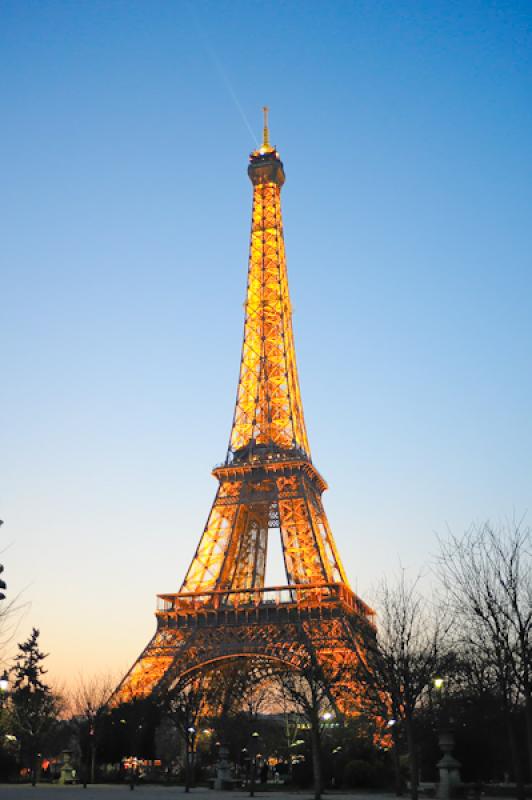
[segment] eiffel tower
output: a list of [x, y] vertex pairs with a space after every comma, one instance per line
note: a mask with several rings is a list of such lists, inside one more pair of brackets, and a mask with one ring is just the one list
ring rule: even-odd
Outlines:
[[[280, 195], [285, 179], [284, 166], [275, 147], [270, 145], [267, 112], [265, 107], [263, 144], [250, 155], [248, 173], [254, 188], [243, 345], [235, 409], [226, 460], [211, 472], [220, 484], [203, 533], [179, 593], [158, 595], [157, 628], [153, 637], [115, 691], [112, 702], [118, 703], [171, 689], [187, 675], [229, 658], [262, 659], [296, 667], [301, 657], [301, 625], [318, 653], [341, 654], [361, 629], [373, 630], [373, 611], [351, 590], [324, 511], [321, 496], [328, 485], [312, 463], [304, 418], [296, 364], [282, 222]], [[285, 586], [264, 586], [269, 531], [280, 531], [286, 578]]]

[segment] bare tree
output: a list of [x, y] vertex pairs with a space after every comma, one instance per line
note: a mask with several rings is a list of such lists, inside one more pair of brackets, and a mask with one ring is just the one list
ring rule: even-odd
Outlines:
[[198, 671], [186, 676], [161, 698], [161, 709], [164, 716], [171, 724], [183, 743], [185, 751], [185, 792], [190, 789], [197, 734], [201, 724], [207, 723], [215, 729], [218, 739], [225, 744], [232, 739], [239, 738], [259, 712], [271, 700], [271, 692], [268, 688], [271, 684], [271, 666], [267, 670], [263, 665], [248, 659], [233, 659]]
[[485, 628], [474, 619], [460, 627], [462, 639], [457, 648], [457, 680], [462, 684], [458, 688], [466, 691], [471, 695], [481, 698], [487, 696], [497, 700], [501, 711], [502, 721], [506, 728], [510, 752], [511, 764], [515, 780], [517, 797], [525, 798], [525, 783], [520, 751], [518, 722], [522, 708], [522, 698], [519, 685], [505, 647], [498, 647], [488, 635]]
[[526, 718], [529, 762], [532, 771], [532, 532], [519, 521], [496, 528], [487, 522], [472, 527], [462, 535], [451, 535], [440, 541], [440, 552], [438, 560], [438, 573], [450, 599], [455, 617], [460, 621], [462, 643], [481, 661], [501, 700], [505, 717], [519, 796], [524, 796], [524, 790], [514, 722], [516, 709], [522, 704]]
[[77, 727], [81, 752], [85, 752], [86, 757], [82, 770], [84, 787], [88, 782], [95, 783], [96, 761], [96, 753], [102, 730], [102, 719], [107, 707], [107, 703], [116, 684], [115, 678], [110, 675], [100, 675], [90, 678], [84, 678], [80, 676], [70, 698], [71, 712]]
[[183, 742], [185, 750], [185, 792], [190, 791], [196, 735], [201, 717], [205, 716], [209, 703], [209, 677], [207, 673], [200, 672], [192, 677], [188, 676], [175, 686], [161, 701], [163, 712], [166, 718], [170, 720]]
[[179, 735], [171, 719], [167, 716], [161, 720], [155, 731], [154, 738], [154, 745], [156, 757], [160, 759], [164, 767], [167, 780], [171, 779], [172, 766], [179, 748]]
[[344, 632], [346, 648], [343, 652], [337, 641], [333, 649], [327, 647], [327, 642], [316, 646], [304, 622], [298, 627], [298, 643], [301, 649], [297, 666], [281, 669], [276, 676], [280, 693], [286, 707], [291, 706], [295, 712], [301, 715], [308, 724], [311, 741], [315, 800], [320, 800], [323, 789], [322, 764], [322, 735], [324, 724], [335, 714], [339, 714], [339, 708], [342, 704], [341, 698], [352, 692], [354, 671], [351, 655], [353, 639], [351, 634], [346, 628]]
[[211, 709], [211, 715], [218, 720], [217, 725], [219, 732], [223, 739], [223, 726], [226, 719], [243, 713], [251, 720], [255, 718], [260, 711], [270, 710], [271, 694], [268, 689], [271, 684], [271, 676], [273, 672], [271, 665], [258, 658], [256, 659], [234, 659], [223, 664], [211, 672], [208, 695]]
[[[0, 562], [0, 667], [2, 671], [8, 666], [8, 648], [15, 636], [21, 619], [23, 611], [29, 607], [29, 603], [22, 603], [20, 593], [9, 599], [8, 587], [5, 580], [4, 569], [4, 565]], [[5, 549], [0, 552], [0, 557], [4, 560], [3, 553], [4, 555]], [[4, 523], [0, 519], [0, 528]]]
[[[397, 740], [397, 725], [402, 725], [406, 738], [408, 751], [411, 795], [414, 800], [418, 798], [418, 746], [415, 723], [417, 711], [429, 693], [434, 677], [445, 669], [448, 661], [448, 636], [451, 623], [445, 609], [424, 597], [420, 589], [420, 579], [408, 580], [403, 569], [394, 583], [383, 580], [377, 593], [376, 607], [378, 623], [378, 635], [374, 643], [370, 639], [366, 658], [358, 661], [358, 681], [367, 700], [373, 705], [374, 713], [388, 716], [394, 747], [394, 757], [398, 769]], [[400, 793], [400, 779], [396, 774], [397, 789]]]

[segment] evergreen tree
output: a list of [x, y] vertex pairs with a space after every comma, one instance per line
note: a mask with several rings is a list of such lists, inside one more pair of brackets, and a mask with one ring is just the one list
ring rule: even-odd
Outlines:
[[39, 754], [46, 736], [55, 722], [57, 715], [57, 701], [49, 686], [44, 681], [45, 670], [42, 664], [47, 656], [40, 650], [38, 644], [39, 630], [34, 628], [26, 641], [18, 645], [19, 652], [15, 658], [14, 678], [14, 688], [11, 697], [12, 718], [14, 729], [21, 746], [21, 756], [31, 769], [32, 784], [35, 785], [38, 775], [38, 764]]

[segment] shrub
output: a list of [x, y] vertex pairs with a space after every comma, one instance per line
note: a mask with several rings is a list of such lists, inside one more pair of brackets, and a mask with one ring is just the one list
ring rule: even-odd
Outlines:
[[343, 785], [349, 788], [367, 788], [374, 787], [377, 783], [378, 776], [376, 766], [366, 761], [355, 759], [347, 762], [344, 769], [343, 781]]

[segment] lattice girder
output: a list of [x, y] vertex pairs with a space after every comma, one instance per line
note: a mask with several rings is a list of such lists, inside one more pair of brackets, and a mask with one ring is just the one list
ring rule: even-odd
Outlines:
[[239, 479], [239, 467], [226, 467], [203, 535], [180, 592], [207, 592], [212, 590], [245, 589], [264, 586], [268, 530], [272, 528], [280, 528], [287, 580], [293, 584], [342, 582], [349, 585], [331, 533], [321, 499], [321, 488], [306, 462], [292, 462], [289, 469], [281, 463], [261, 465], [253, 468]]
[[[320, 498], [327, 485], [312, 464], [298, 380], [287, 273], [280, 196], [285, 177], [282, 162], [266, 136], [262, 147], [251, 154], [248, 172], [254, 187], [243, 340], [237, 396], [226, 462], [212, 471], [219, 484], [203, 533], [178, 595], [160, 595], [157, 632], [115, 692], [114, 703], [168, 689], [188, 673], [227, 658], [263, 658], [297, 667], [302, 659], [300, 625], [325, 663], [353, 659], [358, 647], [357, 628], [371, 620], [371, 610], [351, 592]], [[288, 585], [264, 589], [268, 536], [272, 528], [280, 531]]]
[[[161, 627], [140, 658], [115, 692], [113, 703], [126, 702], [134, 697], [144, 697], [150, 694], [169, 692], [187, 676], [211, 669], [216, 662], [225, 662], [238, 658], [249, 660], [259, 659], [275, 662], [278, 666], [299, 670], [308, 657], [309, 646], [313, 649], [319, 661], [331, 671], [349, 663], [356, 664], [358, 649], [370, 629], [356, 618], [346, 614], [318, 620], [304, 617], [292, 622], [225, 624], [206, 626], [194, 626], [176, 630]], [[347, 671], [345, 684], [337, 686], [338, 704], [346, 709], [349, 701], [353, 707], [356, 691]]]
[[296, 448], [310, 455], [301, 401], [295, 356], [280, 203], [280, 185], [274, 181], [254, 184], [252, 222], [244, 335], [237, 399], [230, 441], [230, 456], [248, 446], [259, 445], [287, 450]]

